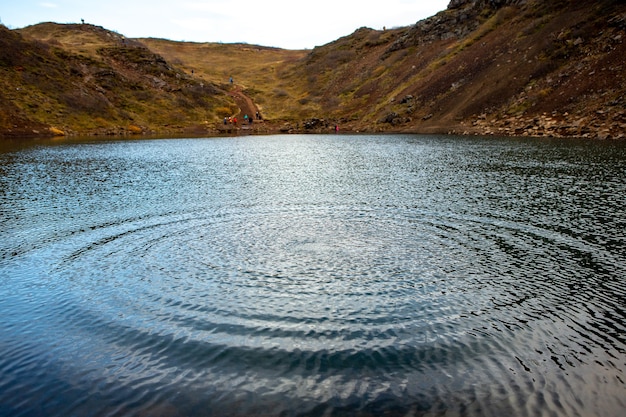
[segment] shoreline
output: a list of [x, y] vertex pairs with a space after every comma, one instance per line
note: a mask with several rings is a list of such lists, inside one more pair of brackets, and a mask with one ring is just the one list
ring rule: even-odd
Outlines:
[[382, 135], [386, 134], [393, 135], [402, 134], [425, 135], [476, 136], [489, 137], [520, 138], [582, 139], [593, 141], [626, 141], [626, 134], [615, 136], [594, 132], [577, 135], [566, 135], [554, 134], [540, 130], [525, 130], [520, 134], [506, 132], [501, 128], [497, 128], [484, 130], [472, 128], [464, 128], [455, 127], [450, 129], [438, 128], [410, 129], [357, 129], [343, 128], [337, 131], [326, 129], [301, 129], [292, 128], [288, 129], [280, 128], [258, 129], [209, 129], [205, 130], [193, 129], [178, 129], [150, 131], [139, 133], [130, 133], [122, 131], [92, 132], [66, 132], [62, 135], [43, 132], [18, 133], [14, 131], [10, 134], [0, 133], [0, 142], [7, 141], [38, 139], [74, 139], [78, 138], [109, 139], [141, 139], [164, 138], [176, 138], [191, 137], [196, 138], [207, 137], [226, 137], [309, 134], [338, 135]]
[[626, 140], [626, 110], [612, 114], [606, 113], [574, 117], [567, 114], [561, 115], [556, 114], [535, 116], [490, 117], [482, 115], [464, 121], [448, 123], [431, 119], [418, 126], [405, 124], [377, 123], [373, 124], [322, 118], [311, 118], [296, 122], [287, 120], [255, 120], [253, 124], [224, 125], [218, 122], [177, 126], [147, 127], [134, 125], [86, 130], [76, 130], [68, 128], [33, 126], [24, 126], [0, 130], [0, 140], [14, 139], [80, 137], [125, 138], [180, 136], [227, 136], [291, 134], [427, 134], [473, 136], [492, 136], [518, 138], [523, 137], [537, 137], [600, 140]]

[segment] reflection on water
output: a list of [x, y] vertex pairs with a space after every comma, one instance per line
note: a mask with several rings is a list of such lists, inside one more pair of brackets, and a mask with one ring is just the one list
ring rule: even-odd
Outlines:
[[3, 146], [0, 162], [0, 416], [55, 416], [316, 415], [621, 416], [626, 405], [626, 273], [626, 145], [617, 143], [412, 136], [271, 136], [220, 139], [66, 142]]

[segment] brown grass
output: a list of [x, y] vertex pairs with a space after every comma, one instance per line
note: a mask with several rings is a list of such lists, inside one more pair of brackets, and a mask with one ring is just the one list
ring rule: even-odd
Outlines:
[[550, 2], [531, 0], [519, 6], [450, 9], [411, 27], [380, 31], [365, 28], [310, 51], [291, 51], [245, 44], [178, 43], [160, 39], [132, 40], [95, 26], [43, 24], [18, 31], [29, 39], [21, 39], [14, 31], [0, 31], [0, 100], [5, 113], [0, 119], [4, 127], [15, 121], [25, 125], [29, 120], [64, 128], [88, 129], [139, 126], [144, 132], [152, 127], [189, 126], [220, 122], [222, 118], [236, 113], [246, 99], [252, 98], [266, 120], [284, 123], [315, 117], [335, 120], [346, 124], [342, 129], [368, 130], [441, 131], [464, 129], [480, 116], [482, 121], [513, 116], [531, 118], [545, 111], [581, 115], [622, 114], [626, 92], [625, 68], [626, 44], [626, 5], [616, 0], [585, 1], [561, 0]]
[[232, 76], [235, 84], [241, 87], [255, 101], [267, 119], [288, 118], [295, 113], [293, 104], [302, 93], [302, 86], [292, 82], [285, 83], [283, 79], [288, 78], [293, 64], [309, 53], [301, 50], [288, 50], [244, 44], [229, 44], [174, 42], [166, 40], [149, 38], [140, 40], [143, 44], [164, 57], [170, 62], [178, 62], [187, 74], [197, 79], [213, 82], [228, 90], [233, 87], [228, 83]]

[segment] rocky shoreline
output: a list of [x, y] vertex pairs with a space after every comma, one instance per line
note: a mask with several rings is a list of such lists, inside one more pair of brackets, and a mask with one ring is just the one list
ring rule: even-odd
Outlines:
[[464, 134], [477, 133], [488, 135], [533, 137], [580, 138], [606, 140], [626, 140], [626, 111], [621, 111], [609, 113], [599, 111], [594, 114], [576, 117], [571, 115], [554, 113], [533, 117], [518, 116], [506, 118], [496, 118], [490, 119], [484, 114], [475, 120], [462, 132], [455, 131], [451, 132]]
[[481, 115], [471, 121], [465, 121], [451, 126], [429, 127], [418, 129], [395, 128], [386, 123], [369, 126], [358, 126], [345, 121], [313, 118], [298, 122], [266, 122], [245, 126], [202, 125], [192, 126], [169, 126], [157, 128], [139, 127], [134, 126], [99, 129], [87, 131], [63, 130], [57, 128], [27, 127], [18, 127], [1, 131], [0, 138], [71, 137], [89, 136], [96, 137], [125, 137], [129, 138], [146, 136], [187, 135], [193, 136], [216, 135], [255, 135], [311, 133], [323, 134], [328, 133], [355, 133], [366, 134], [395, 133], [473, 135], [511, 137], [533, 137], [578, 138], [594, 140], [626, 140], [626, 110], [610, 113], [596, 112], [596, 114], [576, 117], [568, 114], [546, 114], [536, 117], [517, 116], [502, 118]]

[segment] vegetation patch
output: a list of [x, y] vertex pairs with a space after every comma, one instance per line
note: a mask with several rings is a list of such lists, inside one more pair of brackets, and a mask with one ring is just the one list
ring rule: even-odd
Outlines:
[[[312, 50], [292, 51], [253, 45], [176, 42], [159, 39], [128, 39], [119, 34], [91, 25], [62, 25], [46, 23], [15, 31], [0, 26], [0, 130], [4, 136], [46, 131], [50, 135], [52, 126], [66, 133], [143, 133], [223, 126], [223, 118], [258, 109], [264, 118], [256, 125], [276, 129], [286, 126], [303, 126], [303, 120], [334, 120], [344, 124], [342, 131], [392, 130], [397, 131], [526, 134], [528, 125], [538, 129], [545, 125], [528, 123], [528, 119], [541, 119], [544, 113], [558, 113], [563, 126], [543, 133], [556, 135], [583, 134], [592, 137], [625, 137], [622, 98], [626, 93], [626, 4], [620, 1], [578, 2], [573, 0], [476, 2], [457, 0], [447, 10], [408, 27], [379, 31], [365, 28]], [[584, 118], [586, 127], [574, 131], [566, 126], [580, 125]]]

